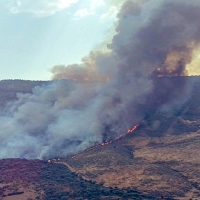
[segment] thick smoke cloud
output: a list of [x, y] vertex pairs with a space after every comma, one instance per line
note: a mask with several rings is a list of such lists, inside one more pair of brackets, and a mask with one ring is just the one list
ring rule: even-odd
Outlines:
[[78, 65], [64, 66], [55, 66], [52, 71], [54, 79], [71, 79], [71, 81], [57, 80], [50, 85], [41, 87], [36, 87], [31, 94], [18, 94], [18, 101], [11, 103], [3, 110], [0, 119], [0, 158], [11, 157], [42, 158], [71, 155], [87, 148], [95, 144], [111, 140], [136, 124], [153, 108], [160, 108], [175, 104], [177, 100], [183, 99], [188, 84], [183, 79], [175, 81], [175, 84], [171, 84], [167, 76], [180, 76], [187, 75], [186, 65], [191, 62], [194, 49], [198, 48], [200, 41], [200, 4], [198, 0], [166, 0], [153, 0], [133, 1], [129, 0], [124, 3], [118, 15], [118, 23], [116, 29], [116, 34], [111, 42], [108, 46], [108, 52], [91, 52], [88, 57], [83, 58], [82, 64]]

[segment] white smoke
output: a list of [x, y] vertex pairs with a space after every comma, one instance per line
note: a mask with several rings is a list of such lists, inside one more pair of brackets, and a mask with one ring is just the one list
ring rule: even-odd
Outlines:
[[133, 1], [129, 0], [124, 3], [118, 15], [118, 23], [115, 34], [107, 52], [94, 52], [89, 54], [83, 61], [81, 65], [63, 66], [57, 66], [52, 70], [54, 74], [53, 78], [58, 79], [68, 78], [72, 81], [60, 80], [54, 81], [49, 85], [34, 88], [32, 94], [18, 94], [18, 100], [8, 104], [6, 108], [2, 110], [0, 120], [0, 158], [10, 157], [41, 158], [65, 156], [76, 153], [96, 144], [111, 140], [136, 124], [144, 117], [146, 112], [153, 107], [169, 104], [178, 96], [183, 94], [186, 84], [181, 82], [175, 86], [173, 86], [166, 82], [161, 85], [157, 83], [157, 76], [170, 75], [184, 75], [186, 72], [185, 67], [191, 60], [192, 50], [200, 41], [199, 33], [200, 31], [199, 13], [200, 2], [195, 0], [188, 1], [184, 0], [166, 0]]

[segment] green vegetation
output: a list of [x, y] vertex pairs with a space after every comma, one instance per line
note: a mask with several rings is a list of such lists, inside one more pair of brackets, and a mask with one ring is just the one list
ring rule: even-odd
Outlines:
[[77, 175], [69, 170], [65, 165], [56, 163], [48, 163], [45, 161], [36, 160], [14, 159], [4, 159], [0, 161], [0, 184], [7, 184], [7, 186], [2, 186], [0, 192], [0, 196], [10, 196], [23, 194], [25, 192], [21, 189], [33, 186], [35, 191], [38, 195], [35, 199], [42, 200], [49, 200], [80, 199], [88, 199], [92, 200], [105, 199], [156, 199], [141, 194], [141, 193], [135, 190], [120, 190], [116, 188], [114, 189], [105, 187], [100, 184], [98, 185], [91, 181], [87, 181]]

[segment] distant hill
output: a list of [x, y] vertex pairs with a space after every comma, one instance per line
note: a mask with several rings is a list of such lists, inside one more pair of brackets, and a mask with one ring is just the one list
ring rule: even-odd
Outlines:
[[16, 93], [20, 92], [21, 93], [31, 93], [33, 88], [36, 86], [40, 86], [46, 84], [47, 84], [51, 81], [38, 81], [20, 80], [4, 80], [0, 81], [0, 106], [4, 106], [8, 101], [12, 101], [17, 99], [16, 97]]

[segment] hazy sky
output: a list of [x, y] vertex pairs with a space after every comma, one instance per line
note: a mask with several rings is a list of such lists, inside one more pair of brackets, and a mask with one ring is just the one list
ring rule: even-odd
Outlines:
[[42, 80], [50, 79], [51, 75], [50, 70], [53, 66], [63, 64], [65, 65], [80, 62], [81, 58], [86, 55], [94, 48], [106, 39], [116, 20], [116, 15], [120, 0], [113, 1], [111, 0], [31, 0], [0, 0], [0, 70], [0, 79], [19, 79]]

